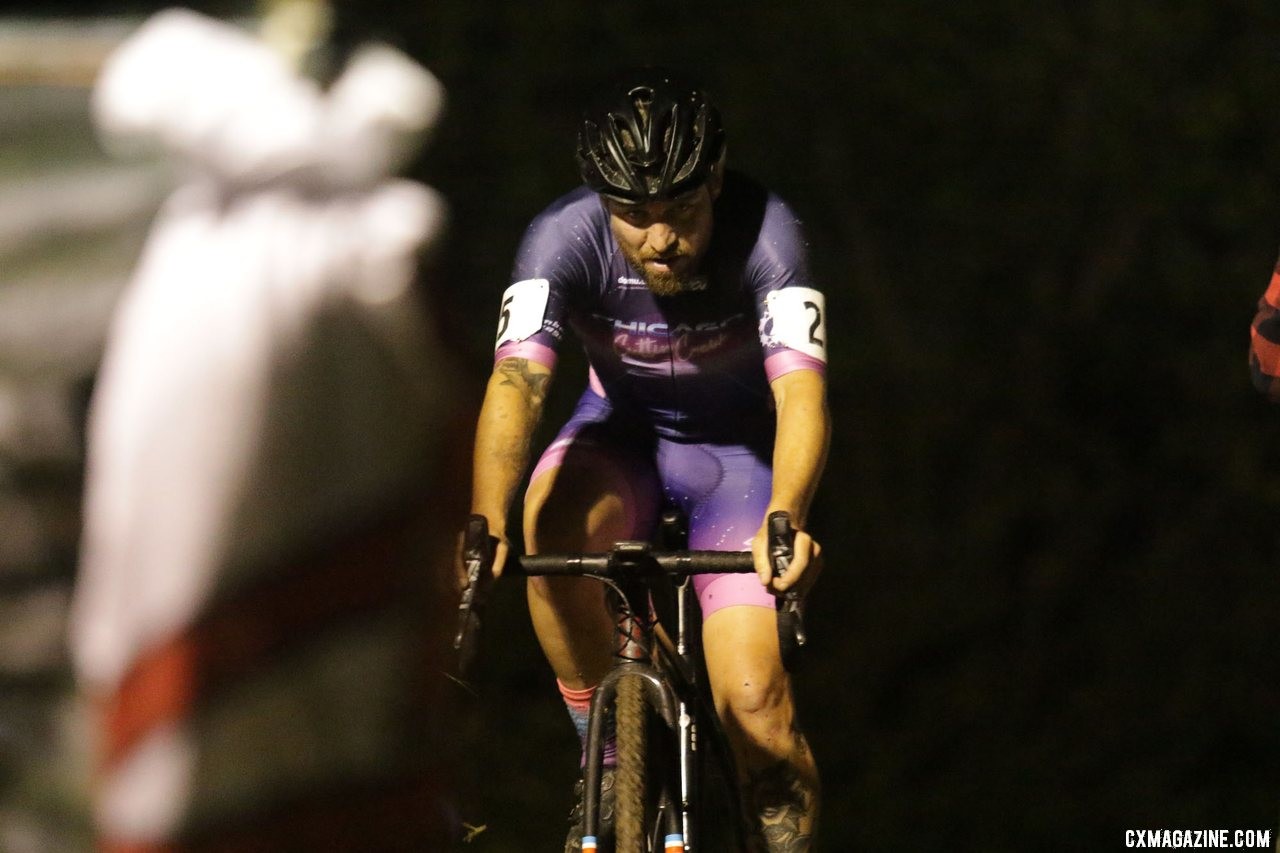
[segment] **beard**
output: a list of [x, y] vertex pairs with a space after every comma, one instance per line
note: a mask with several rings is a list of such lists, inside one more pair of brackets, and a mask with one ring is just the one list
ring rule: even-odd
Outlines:
[[[673, 270], [655, 271], [647, 267], [644, 261], [657, 259], [653, 256], [644, 257], [624, 246], [621, 250], [629, 263], [639, 274], [653, 294], [660, 297], [672, 297], [686, 293], [706, 290], [708, 282], [705, 274], [681, 275]], [[670, 256], [664, 260], [673, 261], [680, 256]]]

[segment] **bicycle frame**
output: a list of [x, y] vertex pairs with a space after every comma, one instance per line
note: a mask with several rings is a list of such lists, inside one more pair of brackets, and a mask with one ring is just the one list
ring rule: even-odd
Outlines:
[[[714, 711], [700, 687], [701, 664], [696, 633], [698, 606], [689, 576], [683, 577], [675, 587], [676, 636], [670, 648], [663, 643], [661, 626], [650, 602], [652, 567], [647, 564], [649, 549], [641, 543], [620, 543], [613, 552], [622, 577], [613, 580], [618, 627], [617, 663], [606, 675], [593, 697], [588, 728], [584, 785], [584, 836], [596, 836], [599, 829], [599, 801], [606, 711], [615, 703], [618, 685], [623, 677], [639, 675], [643, 679], [645, 700], [673, 737], [678, 758], [674, 775], [666, 765], [659, 783], [659, 808], [665, 838], [682, 840], [683, 846], [666, 846], [666, 850], [702, 851], [704, 829], [699, 781], [714, 739], [721, 737]], [[658, 548], [669, 553], [685, 550], [688, 536], [681, 517], [671, 511], [663, 516]], [[720, 761], [732, 762], [726, 746], [720, 745]], [[732, 766], [725, 766], [726, 777], [733, 779]]]

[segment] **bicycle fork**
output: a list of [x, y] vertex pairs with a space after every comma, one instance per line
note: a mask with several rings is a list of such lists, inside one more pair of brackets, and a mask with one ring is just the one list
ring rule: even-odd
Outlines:
[[[619, 687], [625, 678], [639, 681], [645, 706], [657, 714], [674, 740], [679, 766], [670, 766], [671, 750], [648, 749], [649, 756], [664, 754], [665, 762], [649, 769], [660, 771], [658, 786], [664, 853], [693, 853], [691, 817], [697, 783], [695, 714], [683, 695], [678, 700], [672, 684], [654, 667], [653, 643], [657, 629], [648, 588], [637, 580], [623, 579], [613, 593], [621, 597], [618, 622], [619, 644], [615, 654], [621, 659], [604, 678], [593, 695], [588, 724], [584, 786], [584, 853], [588, 849], [587, 840], [598, 837], [601, 778], [606, 708], [617, 707]], [[691, 630], [692, 583], [686, 578], [677, 587], [677, 638], [675, 656], [668, 655], [668, 664], [675, 667], [686, 686], [694, 682], [692, 650], [687, 646]], [[680, 511], [671, 509], [664, 513], [659, 530], [659, 545], [667, 551], [687, 548], [687, 527]], [[627, 549], [620, 543], [614, 559], [643, 568], [648, 546], [638, 543]], [[673, 796], [673, 787], [679, 791], [678, 805]]]
[[[650, 664], [638, 661], [629, 661], [612, 669], [601, 682], [592, 700], [587, 738], [584, 803], [584, 837], [599, 837], [599, 800], [604, 740], [605, 710], [615, 702], [619, 684], [624, 677], [640, 678], [646, 705], [656, 713], [671, 732], [679, 732], [682, 721], [677, 711], [678, 705], [671, 690]], [[670, 773], [664, 772], [660, 782], [660, 802], [667, 853], [685, 853], [682, 809], [677, 810], [670, 789]]]

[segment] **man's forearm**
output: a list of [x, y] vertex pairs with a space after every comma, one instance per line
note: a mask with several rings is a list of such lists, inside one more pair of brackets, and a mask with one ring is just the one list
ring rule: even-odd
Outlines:
[[805, 526], [810, 505], [825, 465], [831, 430], [823, 377], [812, 371], [798, 371], [775, 380], [773, 387], [777, 409], [777, 433], [773, 457], [774, 476], [770, 510], [785, 510], [792, 514], [794, 524], [801, 528]]
[[510, 358], [499, 362], [490, 378], [478, 423], [473, 463], [472, 512], [484, 515], [488, 519], [493, 535], [504, 536], [508, 511], [529, 459], [532, 436], [540, 418], [551, 374], [545, 366], [524, 359]]

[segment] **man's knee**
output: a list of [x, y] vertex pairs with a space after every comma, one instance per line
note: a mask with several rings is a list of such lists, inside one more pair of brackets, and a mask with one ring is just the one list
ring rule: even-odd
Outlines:
[[771, 609], [752, 606], [726, 607], [714, 613], [704, 625], [704, 645], [709, 673], [717, 706], [728, 730], [773, 752], [792, 737], [795, 717], [790, 679], [779, 658], [776, 637], [776, 619]]
[[785, 731], [790, 730], [794, 714], [789, 681], [785, 677], [744, 674], [727, 679], [724, 683], [719, 703], [723, 714], [729, 717], [741, 728], [750, 732], [764, 732], [775, 729]]

